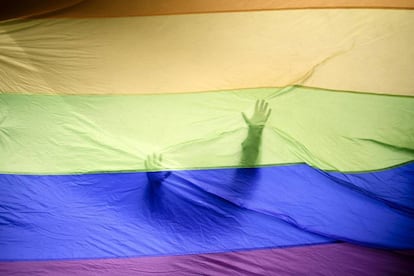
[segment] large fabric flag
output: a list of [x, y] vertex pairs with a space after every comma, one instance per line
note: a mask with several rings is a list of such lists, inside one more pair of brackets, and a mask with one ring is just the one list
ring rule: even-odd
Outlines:
[[112, 275], [271, 275], [326, 274], [409, 275], [414, 269], [414, 2], [405, 0], [227, 1], [178, 0], [162, 1], [59, 0], [50, 1], [2, 1], [0, 31], [0, 274], [87, 275], [105, 274]]

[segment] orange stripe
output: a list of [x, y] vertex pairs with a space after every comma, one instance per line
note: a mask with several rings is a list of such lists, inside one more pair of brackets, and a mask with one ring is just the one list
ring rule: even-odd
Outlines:
[[3, 8], [0, 14], [0, 19], [4, 19], [16, 17], [27, 17], [36, 15], [43, 18], [48, 17], [56, 18], [67, 17], [81, 18], [86, 17], [109, 17], [142, 16], [176, 14], [221, 12], [244, 11], [272, 10], [289, 9], [320, 8], [381, 8], [414, 9], [414, 0], [300, 0], [293, 1], [279, 0], [207, 0], [142, 0], [138, 1], [124, 0], [46, 0], [42, 1], [32, 0], [8, 0], [3, 2]]

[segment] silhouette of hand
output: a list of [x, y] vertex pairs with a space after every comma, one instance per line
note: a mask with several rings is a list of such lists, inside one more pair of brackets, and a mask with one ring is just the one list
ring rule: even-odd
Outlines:
[[161, 169], [162, 169], [162, 155], [153, 153], [154, 154], [149, 155], [145, 161], [144, 163], [146, 170], [151, 171], [157, 171]]
[[145, 161], [144, 163], [147, 171], [147, 177], [150, 183], [156, 184], [160, 184], [172, 173], [169, 171], [160, 171], [163, 167], [162, 162], [162, 155], [153, 153], [153, 154], [149, 155]]
[[247, 125], [252, 126], [261, 126], [263, 127], [267, 121], [271, 113], [271, 108], [269, 108], [269, 104], [264, 100], [257, 100], [255, 105], [255, 109], [253, 114], [251, 118], [248, 118], [244, 112], [242, 112], [242, 114], [243, 118]]

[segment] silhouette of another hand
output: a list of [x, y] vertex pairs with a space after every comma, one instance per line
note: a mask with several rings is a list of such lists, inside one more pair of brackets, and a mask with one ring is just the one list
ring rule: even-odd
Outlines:
[[147, 171], [147, 177], [150, 183], [157, 184], [161, 184], [171, 173], [170, 171], [164, 172], [166, 171], [159, 171], [163, 168], [162, 163], [162, 156], [163, 155], [154, 153], [148, 156], [144, 163]]
[[271, 113], [271, 109], [266, 101], [262, 100], [257, 100], [255, 105], [255, 109], [253, 114], [251, 118], [248, 118], [244, 112], [242, 112], [242, 116], [244, 120], [249, 127], [251, 126], [256, 127], [254, 126], [259, 126], [264, 127]]

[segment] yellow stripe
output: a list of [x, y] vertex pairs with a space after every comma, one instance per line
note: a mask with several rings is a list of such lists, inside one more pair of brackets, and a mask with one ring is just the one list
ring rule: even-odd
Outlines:
[[126, 94], [188, 92], [255, 87], [279, 87], [297, 84], [331, 89], [414, 95], [414, 62], [414, 10], [346, 10], [299, 10], [238, 13], [90, 19], [51, 19], [11, 21], [0, 23], [0, 59], [2, 72], [0, 90], [6, 92], [89, 94]]

